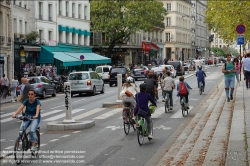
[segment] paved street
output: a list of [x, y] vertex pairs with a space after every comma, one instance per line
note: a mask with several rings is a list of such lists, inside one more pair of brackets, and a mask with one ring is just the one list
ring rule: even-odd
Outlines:
[[[39, 158], [46, 162], [46, 160], [53, 162], [53, 165], [63, 165], [58, 160], [57, 164], [54, 157], [55, 155], [48, 151], [76, 151], [80, 152], [78, 158], [69, 158], [81, 163], [73, 165], [101, 166], [112, 165], [120, 165], [124, 166], [137, 165], [144, 165], [150, 160], [158, 160], [160, 156], [154, 155], [158, 151], [164, 151], [164, 148], [168, 146], [168, 142], [172, 142], [175, 137], [183, 130], [185, 125], [193, 118], [199, 109], [197, 106], [200, 102], [205, 103], [208, 95], [215, 86], [222, 79], [221, 66], [217, 67], [210, 67], [206, 68], [207, 77], [206, 78], [206, 88], [204, 94], [199, 95], [195, 76], [191, 76], [191, 73], [185, 75], [187, 81], [193, 89], [189, 97], [190, 113], [187, 117], [182, 118], [179, 102], [179, 98], [176, 97], [176, 91], [174, 91], [174, 110], [168, 113], [164, 113], [164, 106], [161, 100], [161, 95], [159, 95], [160, 98], [156, 112], [152, 115], [154, 128], [154, 139], [150, 142], [146, 139], [145, 143], [140, 147], [137, 141], [136, 132], [132, 131], [126, 136], [123, 130], [123, 122], [121, 118], [121, 108], [102, 108], [102, 103], [107, 102], [112, 102], [117, 100], [117, 87], [109, 87], [108, 83], [105, 86], [105, 93], [94, 96], [89, 96], [85, 95], [81, 96], [75, 95], [72, 99], [72, 115], [75, 120], [95, 120], [95, 126], [89, 129], [76, 131], [60, 132], [47, 132], [46, 127], [47, 123], [53, 121], [59, 121], [63, 120], [65, 115], [64, 108], [64, 94], [58, 94], [57, 97], [49, 97], [41, 101], [42, 105], [42, 120], [40, 124], [41, 130], [41, 151], [43, 151]], [[18, 108], [19, 103], [7, 103], [1, 105], [1, 156], [13, 150], [14, 142], [18, 135], [20, 122], [11, 118], [12, 113]], [[13, 161], [13, 154], [2, 161]], [[65, 155], [76, 155], [76, 153], [70, 152]], [[50, 159], [43, 155], [52, 155]], [[142, 81], [136, 81], [138, 86]], [[178, 82], [178, 76], [175, 80]], [[27, 164], [30, 165], [38, 165], [36, 164]]]

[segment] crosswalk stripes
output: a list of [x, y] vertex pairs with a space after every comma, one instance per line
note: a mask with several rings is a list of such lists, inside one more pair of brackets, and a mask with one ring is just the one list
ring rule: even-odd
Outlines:
[[159, 108], [155, 110], [155, 111], [151, 116], [151, 118], [157, 118], [162, 114], [165, 112], [165, 107], [159, 107]]
[[105, 109], [106, 108], [96, 108], [96, 109], [86, 112], [77, 116], [73, 117], [73, 119], [78, 120], [89, 116], [99, 112]]
[[[65, 113], [55, 116], [52, 117], [44, 120], [42, 121], [52, 121], [65, 117]], [[73, 111], [72, 109], [72, 114], [79, 112], [85, 109], [74, 109]]]
[[[170, 117], [171, 118], [183, 118], [182, 111], [180, 108], [175, 114]], [[190, 113], [193, 107], [194, 106], [189, 106], [188, 114], [189, 113]]]
[[121, 113], [121, 108], [117, 108], [113, 110], [112, 110], [97, 117], [93, 118], [94, 119], [105, 119], [119, 112]]

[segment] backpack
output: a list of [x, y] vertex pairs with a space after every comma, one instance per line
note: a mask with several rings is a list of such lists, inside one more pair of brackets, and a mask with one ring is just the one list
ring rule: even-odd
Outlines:
[[[225, 62], [224, 67], [225, 65], [225, 69], [226, 71], [226, 66], [227, 62]], [[235, 63], [233, 62], [229, 62], [234, 64], [233, 65], [234, 67]]]
[[187, 88], [184, 82], [180, 82], [180, 86], [179, 91], [180, 95], [184, 95], [188, 94]]

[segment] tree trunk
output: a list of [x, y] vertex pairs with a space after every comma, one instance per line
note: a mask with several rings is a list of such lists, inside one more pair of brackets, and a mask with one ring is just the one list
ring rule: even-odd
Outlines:
[[115, 47], [116, 41], [112, 41], [109, 46], [108, 48], [108, 52], [105, 54], [109, 57], [110, 57], [113, 49]]

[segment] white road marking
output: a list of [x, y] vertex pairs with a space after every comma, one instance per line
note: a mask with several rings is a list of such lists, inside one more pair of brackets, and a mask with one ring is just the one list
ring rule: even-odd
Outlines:
[[108, 126], [105, 128], [109, 128], [113, 130], [113, 131], [117, 129], [121, 129], [123, 127], [117, 126]]
[[[3, 149], [10, 149], [14, 148], [14, 146], [10, 146], [5, 148]], [[19, 142], [19, 144], [20, 144], [20, 143]]]
[[110, 93], [114, 91], [107, 91], [109, 92], [104, 92], [106, 93]]
[[73, 131], [75, 132], [71, 132], [74, 133], [78, 133], [82, 131]]
[[0, 141], [5, 141], [7, 139], [1, 139]]
[[62, 138], [70, 136], [71, 135], [64, 135], [60, 137], [58, 138]]
[[43, 135], [43, 133], [40, 133], [40, 135]]
[[52, 109], [64, 106], [66, 105], [61, 105], [59, 106], [57, 106], [49, 109]]
[[[170, 117], [171, 118], [184, 118], [182, 114], [182, 110], [180, 108], [175, 114]], [[188, 114], [189, 113], [190, 113], [193, 107], [194, 106], [189, 106]]]
[[[63, 113], [61, 114], [56, 116], [43, 120], [44, 121], [51, 121], [59, 119], [65, 117], [65, 113]], [[72, 109], [72, 114], [79, 112], [85, 109], [74, 109], [73, 111]]]
[[54, 142], [60, 140], [58, 139], [54, 139], [52, 140], [48, 141], [50, 142]]
[[197, 100], [199, 99], [195, 99], [191, 98], [191, 99], [188, 100]]
[[96, 109], [89, 111], [77, 116], [73, 117], [73, 119], [77, 120], [82, 119], [89, 116], [101, 111], [105, 109], [106, 108], [96, 108]]
[[159, 125], [161, 126], [153, 127], [153, 129], [158, 129], [169, 130], [173, 128], [170, 127], [166, 127], [163, 125]]
[[119, 112], [122, 113], [122, 109], [120, 108], [116, 108], [118, 109], [114, 109], [97, 117], [93, 118], [94, 119], [105, 119]]
[[151, 116], [151, 118], [158, 118], [159, 116], [165, 112], [165, 106], [163, 107], [161, 107], [155, 110], [155, 111]]
[[48, 144], [40, 144], [40, 147], [42, 147]]
[[73, 103], [74, 103], [85, 100], [86, 98], [72, 102]]

